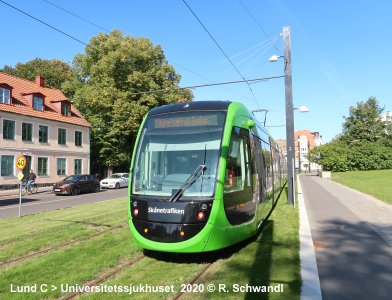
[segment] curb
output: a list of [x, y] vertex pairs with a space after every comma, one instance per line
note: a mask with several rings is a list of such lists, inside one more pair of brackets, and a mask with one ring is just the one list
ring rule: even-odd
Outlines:
[[299, 176], [297, 177], [298, 200], [300, 223], [300, 228], [299, 232], [300, 238], [300, 252], [301, 274], [302, 283], [301, 290], [301, 300], [321, 300], [322, 298], [319, 276], [313, 242], [307, 214]]
[[[14, 190], [10, 190], [0, 191], [0, 200], [3, 200], [7, 198], [8, 197], [19, 197], [19, 190], [17, 189], [12, 189]], [[42, 187], [44, 188], [39, 189], [37, 193], [38, 194], [49, 192], [53, 189], [52, 188], [48, 188]]]

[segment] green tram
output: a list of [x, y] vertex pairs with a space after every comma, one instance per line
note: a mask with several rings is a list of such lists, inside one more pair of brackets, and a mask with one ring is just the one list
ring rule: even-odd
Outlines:
[[139, 131], [131, 163], [129, 187], [129, 224], [133, 238], [137, 245], [145, 249], [167, 252], [185, 252], [192, 253], [217, 250], [237, 243], [257, 234], [258, 230], [271, 211], [286, 182], [286, 159], [265, 129], [254, 119], [252, 114], [240, 103], [224, 101], [203, 101], [172, 104], [153, 109], [145, 116]]

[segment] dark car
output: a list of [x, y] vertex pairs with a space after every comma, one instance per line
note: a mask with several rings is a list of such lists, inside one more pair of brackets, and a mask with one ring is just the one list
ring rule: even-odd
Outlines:
[[73, 175], [67, 177], [62, 181], [58, 182], [53, 185], [53, 192], [56, 194], [66, 194], [77, 195], [81, 193], [90, 192], [98, 192], [100, 189], [100, 183], [96, 176], [92, 175]]

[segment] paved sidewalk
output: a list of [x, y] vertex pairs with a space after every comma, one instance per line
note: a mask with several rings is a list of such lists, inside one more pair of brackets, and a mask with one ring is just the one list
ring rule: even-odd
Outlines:
[[392, 291], [392, 206], [384, 203], [366, 195], [345, 187], [330, 180], [308, 175], [301, 175], [300, 180], [312, 234], [323, 299], [391, 299]]

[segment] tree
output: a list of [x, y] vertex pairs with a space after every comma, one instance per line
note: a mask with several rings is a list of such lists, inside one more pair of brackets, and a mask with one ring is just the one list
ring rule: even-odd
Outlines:
[[350, 169], [348, 155], [349, 157], [349, 149], [348, 145], [344, 142], [340, 140], [336, 139], [328, 143], [314, 148], [310, 151], [309, 155], [311, 161], [316, 163], [322, 166], [324, 171], [342, 172], [349, 171]]
[[327, 144], [312, 149], [311, 154], [312, 161], [322, 165], [325, 170], [335, 171], [370, 170], [387, 169], [392, 167], [392, 124], [381, 121], [380, 115], [383, 111], [375, 97], [371, 97], [365, 102], [358, 102], [356, 107], [352, 106], [349, 109], [349, 117], [346, 117], [343, 126], [343, 132], [334, 140]]
[[132, 144], [131, 140], [135, 137], [144, 115], [153, 107], [175, 102], [188, 101], [192, 100], [192, 93], [188, 90], [162, 91], [154, 93], [140, 93], [145, 91], [169, 89], [178, 89], [180, 77], [168, 63], [160, 46], [154, 45], [146, 38], [134, 38], [124, 34], [116, 29], [109, 34], [99, 34], [90, 40], [89, 44], [85, 49], [85, 54], [79, 54], [75, 56], [72, 66], [78, 77], [63, 84], [63, 90], [73, 98], [76, 106], [92, 125], [91, 145], [92, 149], [92, 161], [110, 168], [124, 164], [129, 165]]
[[357, 106], [351, 106], [349, 109], [349, 117], [345, 117], [345, 120], [343, 124], [343, 132], [340, 138], [349, 143], [353, 143], [360, 141], [365, 141], [374, 142], [379, 140], [385, 138], [387, 130], [387, 126], [385, 122], [381, 121], [380, 116], [384, 109], [380, 107], [378, 102], [375, 97], [371, 97], [365, 102], [362, 101], [357, 103]]
[[34, 81], [36, 76], [42, 76], [45, 80], [45, 85], [49, 87], [60, 89], [62, 84], [67, 81], [69, 81], [76, 77], [75, 73], [71, 71], [71, 66], [65, 62], [57, 59], [48, 60], [44, 59], [37, 58], [26, 63], [17, 63], [15, 67], [5, 65], [3, 69], [0, 70], [2, 72], [32, 81]]

